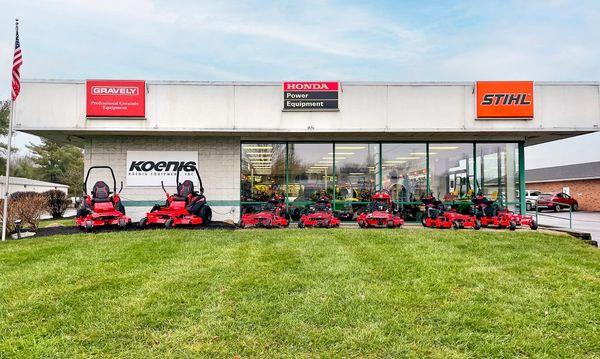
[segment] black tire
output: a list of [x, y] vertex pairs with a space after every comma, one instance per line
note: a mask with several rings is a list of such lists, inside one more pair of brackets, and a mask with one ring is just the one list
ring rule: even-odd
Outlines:
[[138, 223], [138, 227], [142, 229], [146, 228], [147, 222], [148, 221], [147, 217], [143, 217], [143, 219], [142, 217]]
[[476, 220], [473, 228], [476, 230], [482, 229], [481, 228], [481, 222], [480, 220]]
[[93, 231], [94, 225], [93, 227], [93, 222], [90, 220], [89, 220], [85, 222], [85, 228], [86, 232], [90, 232]]
[[453, 221], [452, 226], [453, 229], [456, 230], [460, 229], [460, 225], [457, 221]]
[[173, 218], [169, 218], [169, 220], [168, 218], [164, 225], [165, 227], [165, 229], [169, 229], [173, 228], [173, 224], [174, 222]]
[[390, 228], [395, 228], [394, 222], [393, 220], [389, 220], [387, 223], [387, 227]]
[[298, 225], [298, 228], [305, 228], [305, 226], [304, 222], [300, 221], [299, 221], [297, 225]]
[[202, 219], [203, 224], [208, 224], [211, 222], [212, 218], [212, 210], [210, 206], [206, 205], [203, 205], [199, 211], [199, 215]]
[[362, 221], [358, 221], [358, 224], [360, 228], [365, 228], [366, 225], [364, 221], [360, 220]]
[[509, 228], [511, 231], [515, 231], [517, 227], [516, 222], [512, 221], [511, 220], [509, 224]]
[[561, 209], [559, 205], [557, 205], [559, 204], [555, 205], [553, 209], [555, 213], [556, 212], [560, 212]]
[[118, 222], [118, 228], [121, 230], [125, 230], [127, 227], [127, 222], [124, 218], [120, 218]]
[[530, 224], [530, 229], [533, 230], [537, 230], [539, 226], [537, 222], [538, 221], [532, 220]]
[[238, 226], [243, 229], [244, 227], [245, 229], [245, 224], [241, 218], [238, 223]]
[[124, 204], [123, 206], [122, 202], [118, 202], [115, 208], [116, 210], [120, 212], [124, 215], [126, 214]]
[[532, 204], [530, 203], [526, 203], [526, 211], [531, 211], [532, 209]]
[[422, 217], [421, 222], [421, 223], [423, 227], [427, 227], [426, 222], [427, 217], [426, 219], [426, 217]]
[[572, 207], [572, 210], [573, 212], [578, 211], [578, 204], [574, 204]]

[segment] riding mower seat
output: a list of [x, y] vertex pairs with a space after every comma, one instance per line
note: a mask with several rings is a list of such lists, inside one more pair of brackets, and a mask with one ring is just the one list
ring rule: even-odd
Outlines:
[[177, 191], [177, 195], [172, 196], [173, 200], [178, 201], [186, 201], [187, 204], [189, 194], [194, 194], [194, 187], [193, 182], [189, 180], [186, 180], [178, 186]]
[[92, 203], [100, 203], [109, 202], [111, 201], [110, 194], [110, 189], [107, 184], [103, 181], [100, 181], [96, 182], [91, 192], [92, 198]]

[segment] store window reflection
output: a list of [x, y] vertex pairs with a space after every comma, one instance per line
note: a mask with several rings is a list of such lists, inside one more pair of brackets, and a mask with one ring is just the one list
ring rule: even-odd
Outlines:
[[470, 201], [474, 193], [474, 176], [473, 143], [431, 143], [429, 146], [429, 158], [431, 178], [430, 188], [433, 195], [446, 202], [463, 201]]
[[379, 183], [379, 144], [336, 143], [335, 148], [336, 188], [335, 198], [336, 209], [340, 211], [343, 219], [352, 219], [356, 217], [358, 213], [371, 199], [372, 195]]
[[420, 202], [422, 197], [426, 195], [427, 191], [427, 174], [426, 143], [384, 143], [382, 146], [382, 173], [383, 181], [382, 186], [391, 193], [393, 201], [401, 208], [404, 219], [410, 221], [417, 221], [421, 219], [423, 209]]
[[261, 202], [265, 202], [271, 197], [276, 194], [285, 195], [285, 170], [286, 148], [286, 144], [266, 143], [248, 143], [242, 144], [241, 177], [241, 192], [242, 212], [244, 213], [256, 208]]
[[288, 194], [289, 208], [292, 219], [297, 220], [300, 216], [303, 209], [317, 201], [320, 196], [325, 195], [332, 199], [333, 194], [333, 163], [334, 149], [332, 143], [289, 143], [288, 158]]
[[498, 201], [514, 210], [517, 199], [519, 174], [518, 176], [518, 147], [517, 143], [479, 143], [476, 145], [477, 157], [477, 166], [478, 188], [482, 194], [492, 200], [498, 200]]

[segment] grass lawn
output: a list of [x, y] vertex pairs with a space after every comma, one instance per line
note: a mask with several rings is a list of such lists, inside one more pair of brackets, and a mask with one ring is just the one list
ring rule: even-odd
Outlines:
[[41, 220], [39, 224], [39, 228], [44, 228], [49, 226], [50, 225], [72, 226], [75, 224], [75, 219], [74, 217], [69, 217], [71, 218], [50, 219]]
[[525, 231], [504, 231], [368, 230], [340, 229], [333, 230], [151, 231], [73, 235], [11, 241], [0, 244], [0, 357], [56, 357], [93, 355], [130, 358], [199, 356], [212, 357], [416, 357], [600, 357], [600, 250], [570, 237]]

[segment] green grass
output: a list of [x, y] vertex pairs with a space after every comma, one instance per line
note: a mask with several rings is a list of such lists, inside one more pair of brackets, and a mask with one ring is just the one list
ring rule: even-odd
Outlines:
[[571, 237], [524, 231], [512, 233], [507, 231], [363, 230], [341, 229], [336, 230], [152, 231], [61, 236], [0, 243], [0, 357], [39, 357], [100, 356], [138, 358], [159, 357], [375, 357], [600, 357], [600, 251]]
[[50, 226], [48, 225], [53, 225], [57, 224], [63, 226], [73, 226], [75, 222], [75, 217], [70, 217], [72, 218], [51, 219], [40, 220], [39, 227], [42, 228]]

